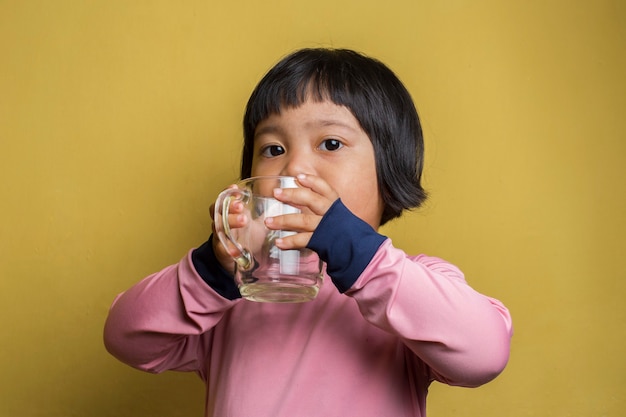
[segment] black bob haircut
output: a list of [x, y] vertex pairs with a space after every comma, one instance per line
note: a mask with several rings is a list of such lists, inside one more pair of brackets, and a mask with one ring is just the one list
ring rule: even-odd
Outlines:
[[409, 93], [393, 72], [380, 61], [348, 49], [307, 48], [299, 50], [283, 58], [263, 77], [250, 96], [243, 121], [244, 139], [241, 167], [241, 179], [251, 177], [255, 131], [258, 124], [272, 114], [279, 114], [282, 108], [297, 107], [309, 99], [317, 101], [329, 100], [350, 110], [372, 142], [374, 150], [379, 191], [384, 204], [381, 225], [401, 215], [404, 209], [418, 208], [426, 198], [426, 193], [421, 184], [424, 150], [422, 130], [416, 109]]

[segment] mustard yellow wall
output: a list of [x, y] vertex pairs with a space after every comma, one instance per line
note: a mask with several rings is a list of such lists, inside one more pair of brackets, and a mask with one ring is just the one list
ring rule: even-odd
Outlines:
[[509, 367], [495, 382], [475, 390], [433, 385], [429, 406], [430, 416], [623, 416], [626, 408], [626, 261], [626, 208], [624, 116], [626, 112], [626, 5], [619, 0], [445, 1], [320, 0], [315, 2], [265, 1], [1, 1], [0, 9], [0, 416], [201, 416], [204, 389], [195, 375], [171, 373], [155, 376], [132, 370], [106, 354], [101, 341], [102, 324], [113, 296], [142, 277], [176, 261], [210, 234], [209, 206], [217, 191], [237, 176], [242, 110], [254, 84], [280, 56], [298, 47], [323, 45], [355, 48], [382, 59], [396, 71], [411, 90], [423, 120], [428, 150], [425, 178], [432, 196], [425, 208], [383, 229], [407, 252], [436, 254], [461, 266], [474, 288], [505, 301], [512, 311], [516, 330]]

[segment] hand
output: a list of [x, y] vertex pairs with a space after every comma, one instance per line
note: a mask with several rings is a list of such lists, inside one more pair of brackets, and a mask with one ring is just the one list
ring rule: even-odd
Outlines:
[[[234, 262], [233, 258], [225, 246], [221, 244], [216, 234], [214, 214], [215, 204], [212, 204], [210, 208], [210, 214], [212, 221], [212, 242], [213, 250], [221, 266], [232, 274], [234, 274]], [[247, 222], [246, 216], [242, 214], [244, 206], [242, 202], [238, 201], [233, 201], [230, 205], [230, 210], [228, 214], [228, 220], [230, 228], [233, 229], [244, 227]], [[238, 187], [234, 184], [227, 187], [227, 189], [237, 189]]]
[[280, 201], [302, 209], [302, 213], [282, 215], [268, 218], [264, 222], [269, 229], [296, 231], [296, 234], [276, 240], [276, 245], [281, 249], [296, 249], [306, 247], [325, 213], [339, 197], [336, 191], [324, 180], [320, 177], [306, 174], [297, 175], [297, 181], [300, 187], [274, 190], [274, 197]]

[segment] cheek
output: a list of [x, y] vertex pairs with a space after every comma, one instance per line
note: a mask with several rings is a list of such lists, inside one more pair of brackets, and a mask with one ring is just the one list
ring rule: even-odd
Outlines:
[[382, 199], [380, 195], [375, 171], [372, 172], [363, 172], [359, 175], [349, 178], [345, 178], [341, 183], [341, 189], [336, 189], [345, 205], [356, 215], [377, 229], [379, 224], [383, 209]]
[[267, 173], [267, 170], [265, 166], [264, 168], [264, 164], [259, 164], [256, 159], [255, 157], [252, 161], [251, 168], [251, 176], [255, 176], [272, 175]]

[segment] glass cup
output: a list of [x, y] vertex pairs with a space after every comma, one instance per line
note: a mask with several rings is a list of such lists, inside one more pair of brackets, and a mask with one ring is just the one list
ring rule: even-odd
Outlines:
[[[322, 262], [314, 251], [305, 248], [294, 250], [280, 250], [275, 244], [276, 239], [294, 234], [296, 232], [285, 230], [271, 230], [266, 227], [264, 221], [268, 217], [302, 212], [298, 208], [281, 202], [273, 198], [273, 189], [278, 188], [297, 188], [295, 177], [279, 176], [251, 177], [236, 184], [238, 189], [228, 189], [219, 194], [215, 206], [214, 221], [217, 236], [235, 262], [235, 271], [234, 278], [242, 297], [252, 301], [286, 303], [310, 301], [316, 297], [322, 283]], [[231, 204], [236, 201], [242, 202], [244, 208], [243, 213], [248, 218], [245, 227], [231, 229], [228, 223], [228, 215]]]

